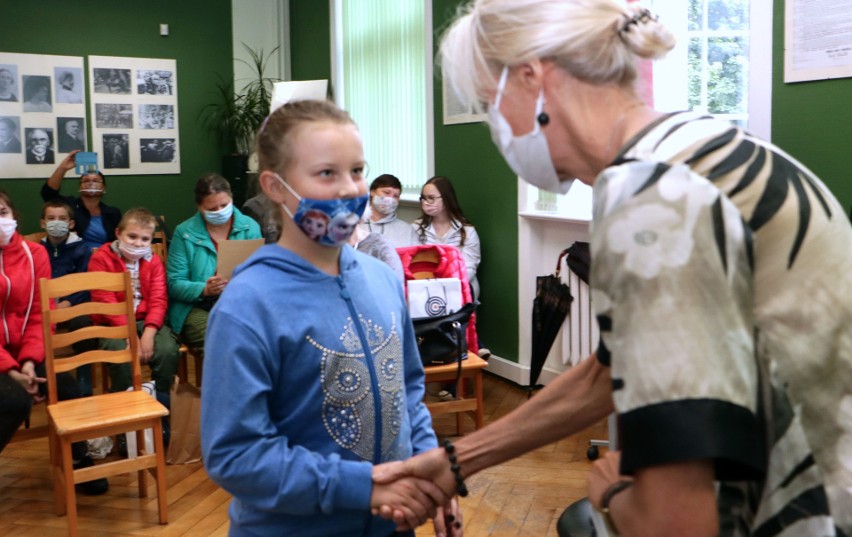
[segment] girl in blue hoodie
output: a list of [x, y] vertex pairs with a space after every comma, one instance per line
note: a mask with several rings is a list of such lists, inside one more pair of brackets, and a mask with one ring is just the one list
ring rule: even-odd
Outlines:
[[[414, 535], [396, 532], [394, 523], [372, 515], [371, 510], [389, 504], [404, 506], [407, 527], [415, 527], [434, 516], [437, 535], [446, 535], [445, 519], [459, 521], [455, 502], [448, 502], [433, 484], [413, 479], [388, 485], [372, 484], [373, 465], [403, 459], [437, 446], [428, 411], [423, 403], [424, 376], [400, 281], [383, 262], [352, 250], [340, 229], [322, 234], [305, 232], [302, 219], [321, 211], [333, 222], [359, 218], [367, 202], [361, 135], [348, 115], [329, 102], [301, 101], [286, 104], [271, 114], [258, 134], [259, 182], [265, 195], [280, 209], [283, 226], [279, 241], [261, 248], [239, 267], [209, 316], [202, 395], [202, 444], [204, 460], [210, 477], [234, 496], [230, 508], [230, 535], [367, 536]], [[433, 504], [448, 505], [437, 514]]]

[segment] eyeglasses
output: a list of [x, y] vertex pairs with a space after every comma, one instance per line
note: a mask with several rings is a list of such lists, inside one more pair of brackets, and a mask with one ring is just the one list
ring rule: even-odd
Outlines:
[[423, 203], [432, 204], [437, 200], [442, 198], [442, 196], [420, 196], [419, 200]]

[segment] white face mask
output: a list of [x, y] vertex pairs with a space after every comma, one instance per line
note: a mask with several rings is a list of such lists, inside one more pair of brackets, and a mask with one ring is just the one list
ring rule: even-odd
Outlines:
[[372, 201], [372, 208], [381, 215], [388, 216], [392, 214], [397, 210], [399, 202], [396, 198], [389, 196], [373, 196]]
[[119, 250], [124, 258], [129, 261], [136, 261], [150, 254], [151, 250], [150, 245], [146, 246], [138, 247], [131, 245], [119, 240]]
[[547, 140], [540, 127], [538, 118], [542, 111], [544, 102], [543, 88], [537, 98], [534, 119], [534, 129], [529, 133], [519, 136], [514, 136], [511, 126], [499, 111], [503, 91], [505, 87], [509, 70], [507, 65], [502, 72], [493, 106], [488, 111], [488, 121], [493, 141], [512, 170], [528, 183], [543, 190], [563, 194], [568, 192], [574, 180], [561, 181], [556, 173], [549, 151]]
[[46, 222], [45, 227], [46, 231], [48, 235], [55, 238], [59, 238], [63, 237], [68, 234], [69, 230], [69, 222], [60, 220], [51, 220]]
[[17, 227], [17, 221], [14, 219], [6, 217], [0, 217], [0, 245], [5, 245], [9, 243], [15, 232]]

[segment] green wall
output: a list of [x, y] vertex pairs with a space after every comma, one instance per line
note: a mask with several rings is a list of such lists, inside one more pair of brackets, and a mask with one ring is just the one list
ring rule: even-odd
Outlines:
[[[518, 246], [517, 177], [508, 167], [493, 143], [487, 124], [481, 123], [443, 125], [442, 84], [440, 77], [436, 77], [434, 86], [435, 174], [450, 177], [456, 189], [466, 216], [471, 220], [481, 238], [482, 261], [477, 275], [481, 285], [482, 304], [478, 312], [477, 326], [481, 342], [498, 356], [518, 362]], [[433, 0], [433, 39], [436, 53], [442, 31], [455, 16], [460, 0]]]
[[772, 141], [805, 165], [820, 177], [835, 194], [846, 209], [847, 215], [852, 202], [852, 154], [847, 146], [852, 138], [852, 102], [849, 98], [852, 93], [852, 78], [845, 78], [787, 84], [783, 83], [784, 61], [784, 1], [774, 0], [773, 37]]
[[[478, 273], [481, 286], [482, 303], [477, 323], [481, 342], [501, 357], [517, 361], [518, 337], [517, 189], [515, 176], [505, 164], [491, 141], [489, 131], [483, 123], [443, 126], [442, 119], [441, 82], [436, 79], [434, 89], [435, 136], [435, 174], [448, 177], [452, 180], [466, 215], [474, 224], [481, 238], [483, 259]], [[291, 48], [292, 76], [294, 80], [331, 77], [330, 14], [328, 3], [314, 0], [290, 0]], [[433, 16], [434, 42], [437, 47], [441, 29], [452, 19], [460, 0], [433, 0]]]
[[[233, 79], [232, 53], [231, 0], [148, 0], [144, 2], [118, 2], [111, 0], [42, 0], [35, 4], [21, 0], [3, 0], [0, 12], [4, 30], [0, 34], [0, 51], [7, 52], [81, 56], [95, 55], [177, 59], [181, 173], [168, 175], [128, 176], [108, 176], [108, 192], [104, 202], [124, 209], [141, 205], [166, 216], [168, 223], [177, 224], [195, 211], [192, 191], [196, 179], [205, 171], [220, 171], [221, 160], [218, 142], [198, 125], [197, 118], [200, 108], [216, 98], [215, 87], [218, 73], [227, 80]], [[18, 228], [24, 233], [36, 231], [42, 202], [39, 192], [44, 180], [36, 179], [0, 179], [0, 187], [6, 189], [24, 216]], [[69, 172], [62, 188], [63, 194], [74, 195], [78, 186], [73, 172]], [[159, 36], [159, 23], [169, 23], [170, 37]]]

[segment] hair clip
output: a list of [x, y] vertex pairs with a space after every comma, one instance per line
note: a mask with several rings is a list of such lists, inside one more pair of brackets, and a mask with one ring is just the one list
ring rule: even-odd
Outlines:
[[649, 9], [643, 9], [626, 20], [619, 30], [619, 34], [620, 33], [628, 31], [631, 25], [637, 25], [640, 23], [646, 23], [649, 21], [658, 21], [658, 16], [654, 15]]

